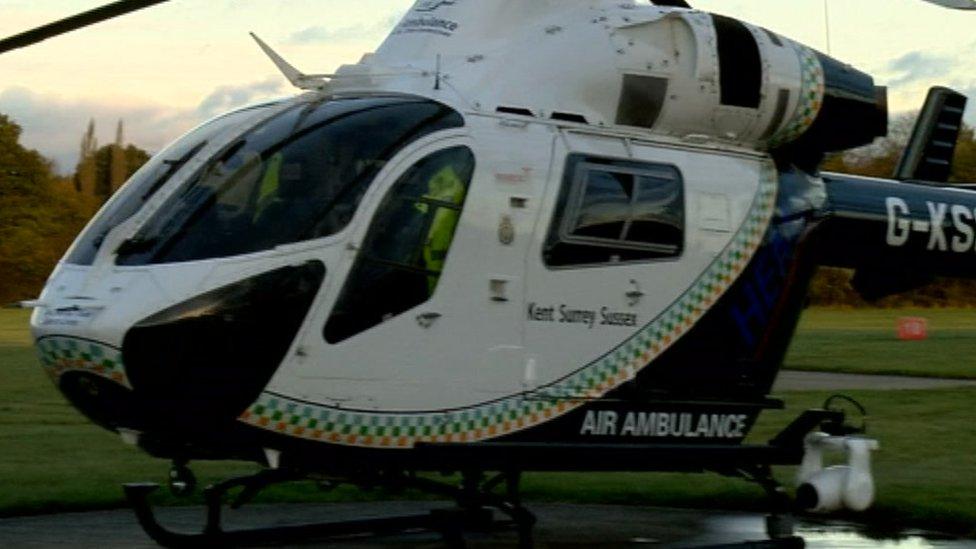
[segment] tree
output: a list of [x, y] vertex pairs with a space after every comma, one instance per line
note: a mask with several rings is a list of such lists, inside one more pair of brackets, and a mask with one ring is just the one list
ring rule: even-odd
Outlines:
[[[891, 177], [913, 131], [917, 113], [905, 113], [894, 118], [890, 124], [889, 135], [868, 146], [830, 156], [824, 166], [824, 171], [829, 171], [876, 177]], [[964, 124], [958, 140], [950, 182], [959, 182], [976, 183], [976, 132], [973, 127]]]
[[0, 188], [0, 198], [27, 191], [33, 186], [35, 181], [47, 179], [51, 177], [51, 164], [37, 152], [27, 150], [19, 145], [19, 139], [22, 131], [21, 127], [0, 113], [0, 175], [3, 179]]
[[972, 127], [965, 127], [962, 132], [958, 144], [954, 162], [953, 175], [953, 181], [957, 182], [976, 183], [976, 130]]
[[909, 141], [918, 113], [905, 113], [894, 118], [889, 125], [889, 131], [886, 137], [876, 140], [873, 144], [846, 152], [830, 156], [824, 166], [824, 170], [873, 177], [891, 178], [893, 174], [903, 151]]
[[48, 275], [94, 212], [117, 188], [121, 181], [127, 179], [149, 159], [149, 154], [133, 145], [125, 147], [115, 144], [96, 149], [92, 140], [89, 163], [83, 163], [93, 181], [80, 193], [77, 189], [78, 174], [73, 178], [59, 178], [54, 175], [51, 162], [35, 151], [26, 149], [19, 142], [23, 129], [6, 116], [0, 114], [0, 304], [36, 297]]
[[[117, 145], [113, 144], [101, 147], [94, 153], [95, 171], [95, 184], [94, 193], [103, 202], [115, 192], [120, 184], [126, 181], [143, 165], [150, 159], [149, 153], [132, 145], [128, 146], [121, 150], [122, 155], [116, 155]], [[113, 168], [113, 160], [118, 161], [119, 157], [122, 162], [121, 173], [115, 174]], [[117, 178], [122, 178], [118, 183], [112, 180]]]
[[26, 149], [19, 144], [22, 128], [6, 116], [0, 114], [0, 304], [36, 296], [48, 275], [80, 229], [84, 226], [93, 206], [75, 192], [70, 181], [58, 180], [53, 174], [52, 163], [35, 151]]
[[78, 164], [73, 179], [76, 190], [85, 195], [95, 197], [98, 204], [103, 203], [115, 192], [143, 165], [150, 159], [150, 155], [145, 151], [132, 145], [126, 145], [124, 139], [124, 122], [119, 120], [115, 142], [99, 148], [96, 136], [96, 120], [91, 119], [82, 138]]

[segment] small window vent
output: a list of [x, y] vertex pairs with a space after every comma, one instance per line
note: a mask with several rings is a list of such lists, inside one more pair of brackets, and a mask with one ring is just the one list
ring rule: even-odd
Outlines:
[[583, 116], [578, 114], [561, 112], [552, 112], [550, 119], [555, 120], [584, 124], [588, 124], [587, 119]]
[[496, 108], [496, 112], [504, 114], [518, 115], [519, 116], [535, 117], [532, 111], [526, 108], [500, 106]]

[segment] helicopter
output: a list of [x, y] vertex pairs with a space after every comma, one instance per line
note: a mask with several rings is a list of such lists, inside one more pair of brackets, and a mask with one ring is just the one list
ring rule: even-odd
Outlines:
[[[947, 184], [967, 97], [946, 88], [932, 89], [895, 176], [887, 180], [821, 172], [824, 156], [868, 144], [888, 131], [887, 95], [870, 75], [763, 27], [696, 10], [684, 1], [576, 0], [419, 0], [375, 52], [328, 75], [302, 73], [255, 35], [259, 46], [301, 94], [238, 110], [204, 123], [153, 157], [97, 214], [66, 253], [32, 307], [31, 327], [41, 362], [62, 393], [83, 415], [154, 456], [173, 460], [170, 488], [179, 494], [194, 491], [193, 460], [250, 460], [266, 467], [259, 473], [207, 487], [208, 523], [202, 534], [172, 533], [157, 522], [148, 500], [157, 484], [127, 484], [125, 491], [145, 532], [164, 546], [197, 546], [429, 528], [462, 545], [464, 527], [493, 524], [490, 507], [512, 518], [523, 546], [531, 546], [534, 517], [518, 497], [521, 474], [536, 471], [711, 471], [759, 483], [768, 493], [770, 546], [793, 546], [791, 510], [865, 510], [874, 499], [869, 456], [878, 446], [834, 402], [802, 414], [765, 445], [744, 442], [762, 411], [784, 406], [770, 395], [818, 265], [855, 269], [854, 288], [871, 299], [917, 287], [934, 276], [976, 277], [976, 184]], [[228, 532], [220, 524], [224, 495], [239, 488], [238, 506], [272, 483], [304, 479], [426, 490], [458, 501], [458, 510], [405, 517]], [[0, 52], [166, 1], [123, 1], [2, 41]], [[800, 486], [793, 502], [772, 475], [774, 465], [800, 465]], [[823, 452], [845, 451], [849, 465], [823, 469]], [[926, 0], [950, 9], [975, 10], [972, 0]], [[422, 473], [459, 473], [459, 487]]]

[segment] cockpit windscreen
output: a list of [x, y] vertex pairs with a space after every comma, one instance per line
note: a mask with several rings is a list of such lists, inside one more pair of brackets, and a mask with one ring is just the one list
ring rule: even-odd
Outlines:
[[250, 107], [224, 115], [203, 124], [177, 140], [155, 156], [134, 174], [130, 180], [110, 199], [70, 249], [65, 259], [66, 263], [78, 265], [91, 265], [109, 233], [137, 213], [156, 192], [160, 189], [206, 146], [213, 137], [243, 122], [263, 110], [271, 108], [274, 104], [263, 104]]
[[449, 108], [429, 100], [406, 97], [371, 97], [338, 99], [296, 105], [251, 130], [217, 156], [161, 207], [137, 233], [118, 249], [117, 264], [132, 265], [180, 262], [245, 254], [335, 234], [347, 226], [367, 189], [383, 166], [406, 145], [432, 132], [463, 126], [462, 116]]

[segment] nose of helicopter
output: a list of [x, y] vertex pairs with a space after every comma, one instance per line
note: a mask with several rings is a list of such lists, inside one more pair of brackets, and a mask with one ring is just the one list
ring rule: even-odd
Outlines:
[[123, 428], [152, 433], [206, 436], [226, 429], [248, 405], [254, 402], [281, 364], [302, 324], [325, 276], [325, 266], [317, 260], [302, 265], [285, 267], [208, 292], [159, 312], [137, 323], [126, 332], [121, 351], [119, 380], [89, 372], [66, 372], [60, 377], [59, 386], [68, 399], [95, 422], [114, 429]]

